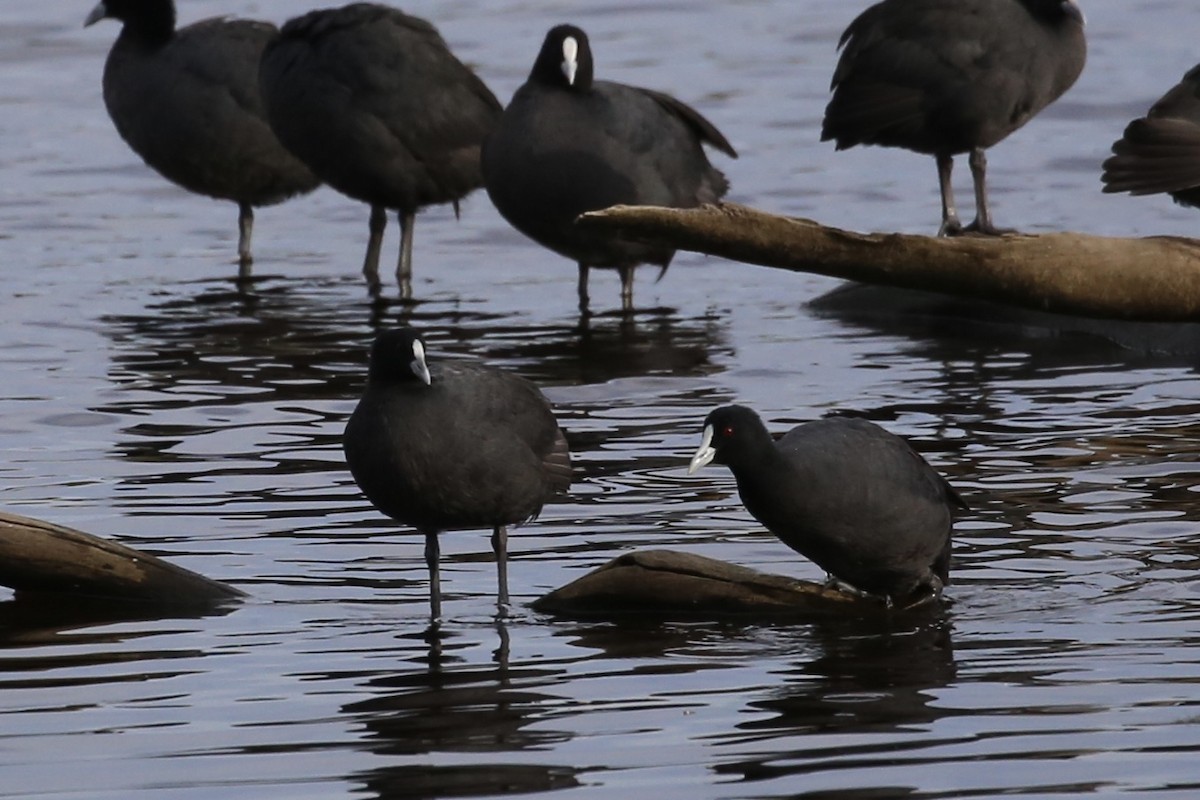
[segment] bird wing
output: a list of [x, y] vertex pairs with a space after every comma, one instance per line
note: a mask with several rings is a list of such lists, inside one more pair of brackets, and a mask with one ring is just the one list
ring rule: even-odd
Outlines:
[[1105, 193], [1128, 192], [1134, 195], [1142, 195], [1186, 190], [1200, 186], [1200, 125], [1193, 121], [1166, 117], [1152, 117], [1133, 120], [1126, 128], [1122, 138], [1113, 144], [1114, 155], [1104, 161], [1102, 179]]
[[550, 486], [549, 497], [564, 492], [570, 487], [572, 472], [569, 445], [564, 432], [559, 426], [548, 401], [534, 383], [518, 375], [481, 364], [444, 362], [434, 374], [434, 380], [469, 380], [477, 390], [462, 394], [464, 419], [477, 419], [481, 429], [493, 429], [496, 435], [513, 436], [520, 440], [539, 463]]
[[685, 123], [700, 141], [707, 143], [733, 158], [737, 159], [737, 153], [725, 136], [706, 118], [691, 106], [663, 92], [638, 87], [638, 90], [655, 101], [665, 110]]

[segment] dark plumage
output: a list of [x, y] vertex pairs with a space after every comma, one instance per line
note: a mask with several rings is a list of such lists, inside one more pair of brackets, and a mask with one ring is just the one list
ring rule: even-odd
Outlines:
[[426, 536], [426, 557], [431, 579], [432, 616], [440, 616], [440, 589], [438, 573], [438, 535], [442, 530], [491, 527], [499, 575], [499, 603], [508, 603], [506, 568], [506, 527], [536, 517], [546, 501], [569, 488], [571, 476], [569, 446], [547, 402], [534, 383], [507, 372], [478, 364], [444, 363], [426, 367], [424, 340], [412, 329], [404, 328], [381, 333], [372, 346], [366, 391], [346, 424], [343, 445], [347, 463], [358, 486], [377, 509], [398, 521], [415, 527]]
[[588, 267], [616, 268], [621, 276], [623, 309], [632, 309], [632, 269], [643, 262], [659, 265], [665, 271], [675, 252], [670, 248], [640, 244], [582, 230], [573, 223], [580, 214], [618, 204], [688, 207], [717, 202], [728, 190], [728, 180], [709, 163], [702, 145], [708, 144], [735, 158], [736, 152], [722, 134], [693, 108], [663, 93], [611, 82], [593, 80], [593, 60], [587, 35], [577, 27], [562, 24], [549, 30], [526, 83], [519, 88], [483, 149], [483, 178], [489, 195], [500, 213], [518, 230], [548, 248], [579, 263], [579, 308], [586, 313]]
[[1122, 135], [1112, 146], [1114, 155], [1103, 163], [1104, 192], [1128, 192], [1134, 195], [1168, 193], [1181, 205], [1200, 207], [1200, 64], [1186, 73], [1182, 80], [1152, 106], [1145, 117], [1131, 121]]
[[772, 533], [834, 577], [864, 592], [899, 601], [924, 588], [936, 593], [949, 579], [953, 506], [965, 507], [955, 491], [903, 440], [867, 420], [847, 417], [831, 417], [798, 425], [775, 442], [756, 413], [745, 406], [725, 406], [712, 411], [705, 420], [702, 444], [690, 463], [689, 473], [713, 461], [730, 466], [746, 509]]
[[280, 140], [331, 187], [370, 206], [369, 239], [363, 270], [373, 294], [380, 290], [378, 265], [387, 209], [398, 210], [402, 235], [397, 274], [401, 298], [411, 298], [411, 260], [413, 227], [417, 210], [427, 205], [453, 203], [457, 212], [459, 200], [481, 185], [479, 154], [481, 142], [501, 114], [500, 103], [478, 77], [452, 54], [431, 23], [386, 6], [359, 2], [339, 8], [312, 11], [284, 24], [279, 38], [268, 47], [261, 64], [261, 84], [269, 119]]
[[151, 167], [171, 181], [192, 192], [239, 203], [239, 260], [242, 278], [250, 275], [253, 207], [278, 203], [292, 196], [312, 190], [320, 183], [314, 174], [280, 144], [266, 120], [258, 87], [258, 62], [267, 43], [278, 31], [266, 22], [213, 18], [177, 30], [173, 0], [102, 0], [88, 15], [85, 26], [112, 17], [124, 25], [107, 58], [102, 81], [105, 105], [121, 137]]
[[832, 80], [833, 94], [825, 113], [821, 140], [835, 140], [839, 150], [862, 144], [898, 147], [936, 156], [942, 199], [941, 236], [962, 232], [953, 197], [951, 174], [954, 155], [969, 151], [977, 214], [971, 230], [996, 235], [987, 202], [985, 150], [1011, 134], [1072, 86], [1082, 70], [1086, 57], [1083, 14], [1073, 0], [884, 0], [858, 15], [838, 41], [842, 52]]

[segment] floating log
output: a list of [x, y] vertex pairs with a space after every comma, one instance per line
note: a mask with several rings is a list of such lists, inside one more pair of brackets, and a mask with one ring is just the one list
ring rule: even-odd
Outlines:
[[[738, 615], [765, 616], [842, 616], [886, 613], [887, 609], [879, 599], [851, 594], [824, 585], [766, 573], [703, 556], [668, 550], [647, 550], [623, 554], [578, 579], [537, 599], [531, 606], [537, 611], [572, 617], [612, 617], [630, 614], [704, 618], [715, 618]], [[906, 609], [927, 604], [932, 598], [927, 593], [904, 605]]]
[[842, 279], [984, 299], [1049, 312], [1101, 318], [1153, 321], [1200, 321], [1200, 241], [1177, 237], [1117, 238], [1071, 233], [1029, 235], [937, 237], [889, 233], [864, 234], [827, 227], [811, 220], [774, 215], [729, 202], [689, 209], [619, 206], [582, 215], [577, 224], [637, 241], [692, 251], [775, 268], [814, 273]]
[[14, 589], [18, 595], [54, 593], [143, 601], [174, 605], [200, 605], [224, 602], [246, 596], [240, 590], [190, 571], [129, 547], [63, 526], [10, 513], [0, 512], [0, 585]]

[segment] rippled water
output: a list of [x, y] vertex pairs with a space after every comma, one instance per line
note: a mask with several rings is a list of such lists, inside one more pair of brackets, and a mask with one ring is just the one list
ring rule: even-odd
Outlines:
[[[417, 227], [415, 308], [370, 306], [359, 274], [366, 210], [327, 190], [259, 214], [254, 287], [234, 288], [234, 208], [181, 193], [144, 168], [117, 138], [100, 102], [99, 75], [116, 26], [78, 28], [91, 3], [47, 0], [0, 11], [0, 255], [7, 298], [0, 320], [0, 505], [111, 537], [244, 588], [252, 599], [224, 613], [182, 620], [81, 602], [0, 604], [0, 796], [16, 798], [290, 798], [533, 795], [686, 798], [858, 798], [1126, 795], [1191, 798], [1200, 790], [1200, 583], [1200, 383], [1192, 328], [1080, 323], [933, 309], [891, 313], [891, 299], [809, 305], [836, 282], [682, 253], [661, 283], [640, 275], [633, 321], [619, 318], [615, 275], [595, 275], [592, 301], [601, 312], [584, 332], [574, 312], [574, 267], [509, 231], [481, 194], [467, 201], [460, 223], [447, 208], [424, 213]], [[836, 409], [855, 409], [912, 440], [975, 508], [958, 526], [949, 607], [922, 615], [798, 624], [563, 621], [529, 611], [525, 603], [631, 548], [674, 548], [816, 580], [820, 573], [759, 529], [739, 505], [727, 472], [684, 473], [705, 412], [733, 399], [758, 407], [776, 429]], [[816, 141], [837, 36], [861, 4], [843, 0], [611, 3], [458, 0], [405, 6], [431, 19], [504, 99], [522, 81], [546, 27], [573, 19], [591, 32], [600, 75], [668, 90], [702, 108], [741, 151], [738, 162], [718, 157], [740, 202], [853, 228], [933, 232], [938, 212], [933, 161], [894, 150], [835, 151]], [[439, 641], [425, 637], [427, 594], [420, 540], [373, 512], [355, 489], [341, 459], [339, 433], [361, 387], [366, 347], [376, 328], [406, 319], [424, 327], [439, 353], [480, 356], [542, 382], [568, 428], [581, 477], [570, 497], [512, 536], [510, 582], [516, 603], [508, 620], [494, 620], [494, 570], [485, 533], [443, 537], [447, 624]], [[1195, 62], [1196, 7], [1186, 0], [1087, 0], [1092, 54], [1082, 81], [1065, 99], [991, 153], [997, 223], [1029, 230], [1071, 229], [1108, 234], [1196, 233], [1200, 217], [1163, 199], [1100, 195], [1098, 166], [1120, 129]], [[301, 8], [286, 0], [181, 2], [183, 21], [228, 11], [281, 21]]]

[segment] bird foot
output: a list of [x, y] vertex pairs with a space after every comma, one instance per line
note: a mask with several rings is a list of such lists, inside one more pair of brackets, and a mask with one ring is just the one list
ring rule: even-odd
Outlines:
[[827, 574], [823, 589], [838, 591], [861, 599], [874, 601], [879, 603], [889, 611], [893, 609], [903, 611], [918, 607], [935, 601], [941, 598], [943, 587], [942, 581], [934, 577], [930, 583], [918, 587], [910, 594], [902, 598], [902, 602], [898, 603], [891, 596], [864, 591], [831, 575]]
[[943, 221], [936, 236], [941, 237], [953, 237], [963, 235], [964, 229], [961, 223], [957, 218]]
[[831, 574], [827, 574], [826, 579], [823, 585], [823, 589], [837, 591], [857, 597], [861, 598], [882, 599], [880, 596], [869, 593], [859, 589], [850, 584], [843, 581]]
[[978, 218], [963, 230], [964, 233], [988, 236], [996, 236], [1013, 235], [1018, 233], [1016, 229], [1002, 228], [995, 227], [991, 222], [982, 223]]
[[956, 221], [944, 223], [939, 230], [938, 237], [976, 236], [998, 236], [1013, 235], [1019, 233], [1016, 229], [999, 228], [989, 223], [982, 223], [977, 219], [965, 227]]

